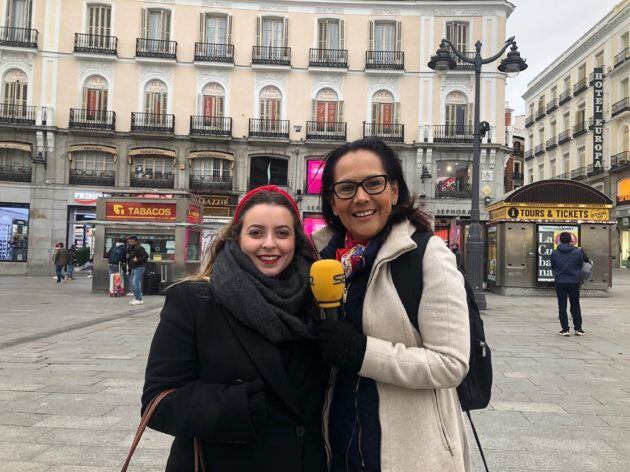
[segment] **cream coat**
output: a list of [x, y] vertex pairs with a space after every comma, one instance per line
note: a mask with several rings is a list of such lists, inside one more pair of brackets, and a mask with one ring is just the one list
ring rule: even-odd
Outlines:
[[[379, 396], [379, 414], [381, 429], [381, 472], [466, 472], [471, 470], [469, 444], [456, 388], [468, 371], [469, 347], [469, 324], [466, 294], [462, 276], [456, 267], [455, 256], [440, 238], [434, 236], [429, 241], [423, 261], [423, 292], [418, 314], [419, 332], [412, 325], [394, 287], [390, 272], [390, 262], [416, 247], [411, 237], [416, 228], [406, 221], [395, 225], [377, 255], [368, 284], [363, 309], [363, 330], [367, 337], [367, 348], [359, 376], [375, 379]], [[326, 228], [313, 235], [313, 239], [320, 252], [328, 243], [333, 234]]]

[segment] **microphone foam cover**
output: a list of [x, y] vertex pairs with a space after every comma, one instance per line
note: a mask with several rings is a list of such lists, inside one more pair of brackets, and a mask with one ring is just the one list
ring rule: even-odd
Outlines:
[[317, 261], [311, 266], [310, 277], [311, 288], [314, 296], [321, 308], [332, 308], [340, 306], [345, 284], [345, 278], [342, 264], [338, 260], [327, 259]]

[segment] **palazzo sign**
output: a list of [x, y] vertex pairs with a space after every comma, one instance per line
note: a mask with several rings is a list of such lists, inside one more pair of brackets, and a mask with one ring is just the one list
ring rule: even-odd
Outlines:
[[603, 131], [604, 91], [603, 87], [604, 77], [602, 66], [594, 69], [593, 76], [594, 80], [593, 83], [594, 91], [593, 95], [594, 99], [593, 108], [593, 168], [594, 172], [603, 171]]
[[108, 201], [106, 204], [106, 220], [129, 221], [176, 221], [176, 203], [147, 203], [125, 202]]

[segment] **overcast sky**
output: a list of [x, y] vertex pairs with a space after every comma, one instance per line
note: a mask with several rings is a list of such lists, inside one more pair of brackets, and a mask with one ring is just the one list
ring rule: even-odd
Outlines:
[[[527, 83], [531, 80], [608, 13], [619, 0], [510, 0], [516, 5], [516, 9], [508, 19], [507, 26], [508, 36], [515, 35], [522, 57], [527, 59], [528, 69], [514, 79], [507, 79], [506, 97], [516, 114], [524, 114], [525, 104], [521, 97], [527, 88]], [[483, 55], [490, 55], [491, 51], [485, 51]]]

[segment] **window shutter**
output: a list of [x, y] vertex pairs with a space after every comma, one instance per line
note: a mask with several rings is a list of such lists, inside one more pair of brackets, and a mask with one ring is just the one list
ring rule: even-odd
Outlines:
[[284, 36], [283, 41], [283, 46], [285, 47], [289, 47], [289, 36], [288, 38], [289, 32], [289, 27], [288, 29], [289, 23], [289, 19], [285, 17], [283, 20], [283, 32]]
[[170, 39], [170, 21], [171, 15], [170, 11], [163, 11], [162, 14], [162, 37], [165, 41], [169, 41]]
[[205, 13], [201, 13], [200, 15], [199, 38], [199, 42], [203, 43], [207, 42], [206, 35], [206, 18], [207, 18]]
[[100, 110], [105, 111], [108, 109], [108, 90], [104, 90], [102, 91], [101, 100]]
[[257, 16], [256, 21], [256, 45], [258, 46], [262, 46], [261, 40], [262, 24], [262, 18]]
[[232, 44], [232, 15], [227, 15], [227, 44]]
[[318, 100], [314, 99], [312, 101], [312, 114], [311, 121], [317, 121], [317, 101]]
[[145, 39], [148, 37], [148, 11], [146, 8], [142, 8], [141, 21], [141, 37]]
[[368, 46], [368, 50], [373, 51], [374, 49], [374, 21], [370, 20], [369, 23], [369, 29]]
[[400, 102], [395, 102], [394, 107], [394, 124], [398, 124], [400, 122], [399, 120], [400, 106]]
[[326, 47], [326, 25], [325, 20], [321, 19], [319, 20], [318, 21], [318, 42], [317, 47], [320, 49], [325, 49]]
[[204, 94], [200, 93], [198, 94], [197, 95], [197, 115], [200, 116], [205, 115], [205, 111], [203, 108], [203, 95]]
[[339, 122], [343, 122], [343, 104], [344, 104], [343, 100], [339, 100], [341, 101], [338, 101], [338, 116], [337, 121]]
[[25, 20], [23, 24], [27, 26], [24, 26], [29, 29], [31, 28], [32, 8], [32, 0], [28, 0], [27, 2], [25, 14], [26, 16]]
[[377, 121], [378, 117], [378, 104], [373, 102], [372, 105], [372, 113], [371, 120], [374, 124]]
[[345, 24], [344, 20], [339, 20], [339, 48], [341, 49], [345, 49]]
[[402, 24], [399, 20], [396, 23], [396, 51], [402, 51]]

